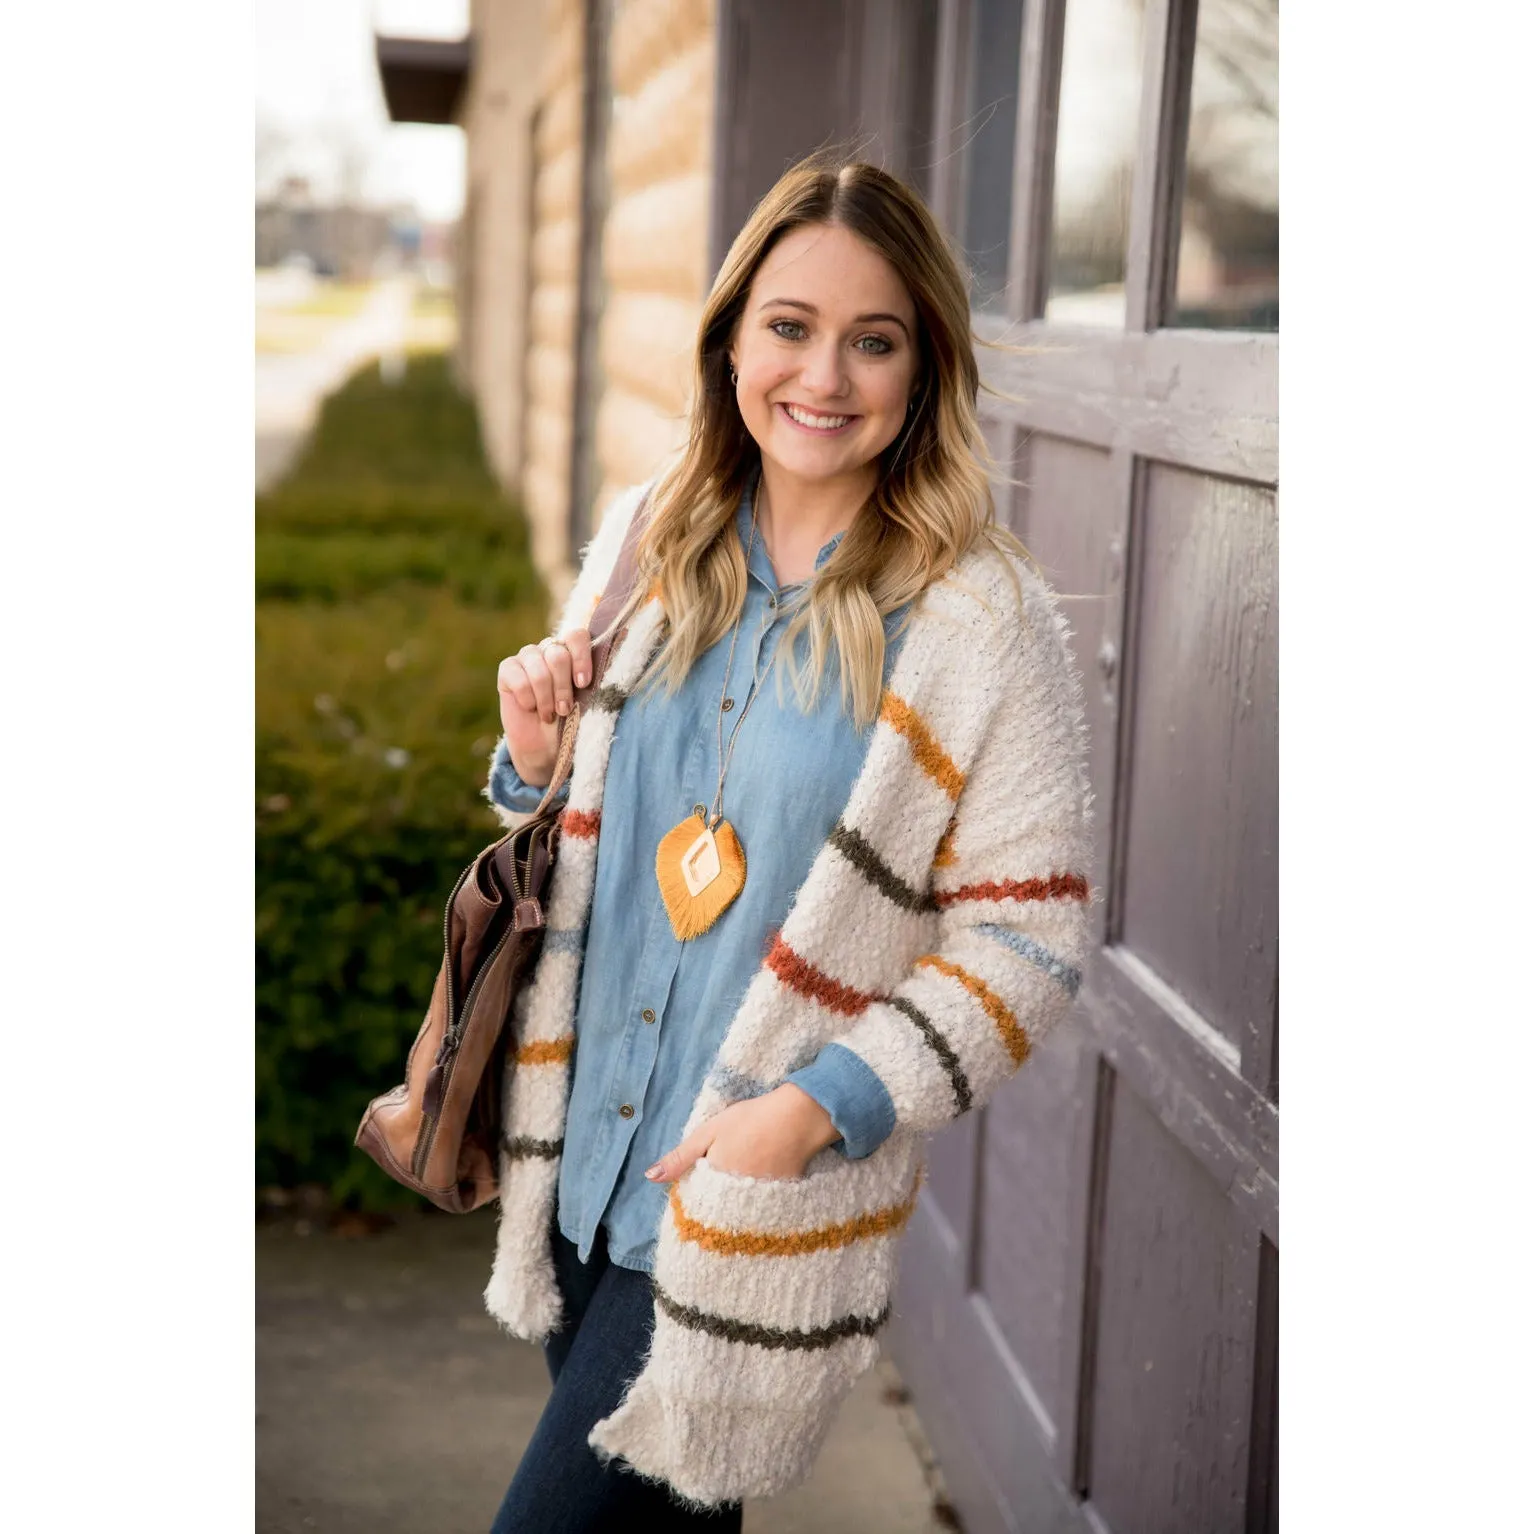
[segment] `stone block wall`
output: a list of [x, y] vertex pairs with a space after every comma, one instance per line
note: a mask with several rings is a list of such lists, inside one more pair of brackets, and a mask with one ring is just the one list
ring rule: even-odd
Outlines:
[[465, 210], [458, 244], [459, 374], [476, 400], [483, 442], [493, 471], [508, 490], [518, 490], [524, 453], [525, 402], [533, 116], [537, 106], [544, 23], [544, 0], [475, 0], [470, 11], [476, 61], [461, 118], [467, 140]]
[[538, 108], [532, 127], [533, 163], [525, 379], [526, 435], [520, 477], [521, 496], [530, 522], [534, 561], [556, 587], [568, 582], [570, 486], [575, 331], [580, 252], [582, 122], [585, 6], [578, 0], [545, 0]]
[[[487, 455], [501, 481], [522, 501], [531, 527], [534, 559], [558, 600], [573, 578], [571, 481], [582, 220], [583, 111], [588, 59], [585, 0], [473, 0], [475, 63], [462, 121], [469, 138], [465, 213], [461, 232], [459, 369], [477, 404]], [[593, 190], [600, 242], [600, 274], [585, 323], [595, 327], [597, 342], [589, 405], [595, 467], [592, 526], [619, 491], [652, 475], [685, 438], [693, 345], [707, 287], [715, 54], [715, 0], [609, 0], [607, 47], [609, 106], [605, 163]]]
[[599, 394], [595, 430], [600, 486], [596, 499], [597, 517], [620, 489], [651, 476], [666, 456], [684, 442], [693, 344], [709, 280], [707, 261], [713, 114], [715, 23], [713, 0], [615, 0], [609, 46], [612, 97], [607, 160], [608, 201], [603, 230]]

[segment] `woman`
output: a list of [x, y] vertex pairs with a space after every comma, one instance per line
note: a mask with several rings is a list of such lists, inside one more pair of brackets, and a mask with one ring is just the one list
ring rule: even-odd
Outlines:
[[513, 1334], [543, 1341], [555, 1388], [494, 1525], [496, 1532], [593, 1530], [638, 1513], [642, 1529], [740, 1528], [742, 1498], [775, 1494], [806, 1476], [841, 1398], [873, 1360], [891, 1296], [895, 1245], [917, 1196], [926, 1135], [987, 1098], [1071, 1004], [1087, 940], [1087, 795], [1078, 686], [1051, 596], [994, 520], [976, 411], [978, 383], [964, 277], [921, 201], [877, 167], [808, 161], [787, 173], [751, 215], [717, 277], [700, 326], [690, 441], [676, 464], [608, 509], [564, 611], [559, 635], [502, 662], [498, 682], [504, 731], [487, 790], [508, 825], [535, 807], [552, 775], [558, 729], [591, 665], [588, 623], [628, 536], [639, 570], [625, 630], [578, 735], [542, 960], [515, 1013], [516, 1062], [508, 1069], [499, 1238], [487, 1307]]

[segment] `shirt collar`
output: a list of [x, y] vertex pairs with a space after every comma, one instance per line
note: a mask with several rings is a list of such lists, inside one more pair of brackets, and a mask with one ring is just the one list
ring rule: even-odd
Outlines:
[[[758, 527], [755, 549], [750, 557], [749, 572], [774, 591], [778, 589], [778, 583]], [[754, 499], [758, 481], [754, 478], [746, 487], [737, 512], [737, 527], [743, 550], [750, 546]], [[830, 558], [845, 534], [845, 530], [835, 535], [821, 547], [816, 556], [814, 567], [817, 573]]]

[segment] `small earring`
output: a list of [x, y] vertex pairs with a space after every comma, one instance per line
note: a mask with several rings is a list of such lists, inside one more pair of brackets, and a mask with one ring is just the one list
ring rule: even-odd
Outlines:
[[729, 375], [732, 386], [738, 384], [738, 375], [736, 370], [732, 365], [729, 370]]

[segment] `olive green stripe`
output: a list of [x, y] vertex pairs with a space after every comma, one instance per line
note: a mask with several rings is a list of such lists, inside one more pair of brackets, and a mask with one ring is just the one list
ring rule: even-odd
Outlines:
[[897, 997], [891, 999], [891, 1005], [905, 1016], [915, 1026], [938, 1059], [949, 1077], [955, 1097], [958, 1116], [968, 1112], [972, 1104], [972, 1092], [965, 1073], [955, 1053], [947, 1041], [924, 1013], [905, 998]]
[[873, 1318], [849, 1315], [827, 1325], [809, 1330], [787, 1329], [752, 1324], [702, 1311], [677, 1301], [656, 1286], [654, 1290], [655, 1301], [666, 1315], [681, 1326], [723, 1339], [776, 1350], [812, 1351], [824, 1349], [850, 1337], [875, 1335], [889, 1319], [890, 1309], [888, 1304]]
[[539, 1139], [527, 1136], [519, 1136], [514, 1138], [502, 1137], [502, 1148], [512, 1160], [536, 1158], [549, 1159], [557, 1158], [562, 1153], [564, 1142], [562, 1137], [556, 1140]]
[[930, 893], [917, 890], [895, 873], [860, 832], [838, 820], [827, 839], [862, 875], [893, 903], [905, 910], [921, 913], [936, 909], [936, 902]]

